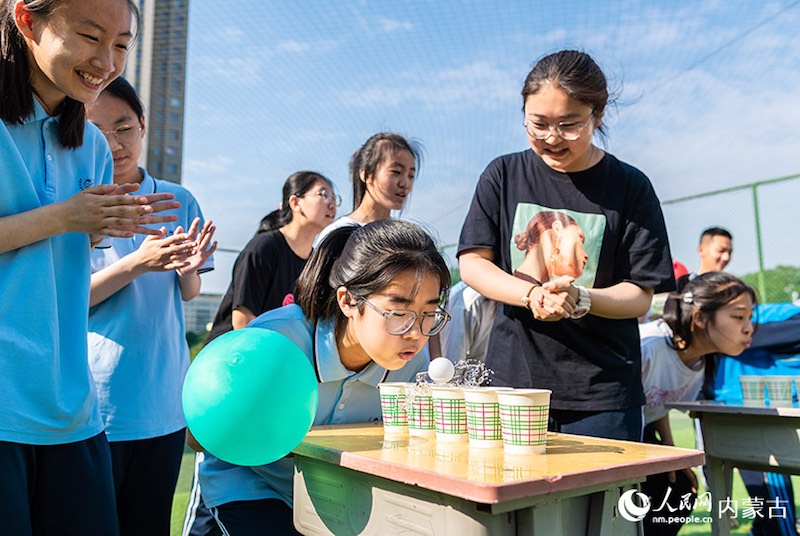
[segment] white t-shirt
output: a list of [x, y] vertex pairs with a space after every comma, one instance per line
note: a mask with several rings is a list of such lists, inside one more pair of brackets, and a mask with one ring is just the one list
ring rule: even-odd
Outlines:
[[642, 381], [646, 399], [646, 404], [644, 409], [645, 423], [649, 424], [665, 416], [668, 412], [665, 403], [695, 400], [702, 387], [705, 369], [704, 365], [695, 371], [682, 362], [676, 349], [670, 346], [672, 333], [668, 325], [662, 320], [655, 321], [639, 325], [642, 356]]
[[323, 229], [316, 237], [313, 244], [313, 248], [316, 248], [327, 235], [336, 229], [347, 226], [363, 226], [364, 224], [346, 216], [344, 216], [337, 219]]
[[452, 361], [456, 362], [463, 359], [475, 359], [481, 362], [485, 361], [489, 338], [497, 309], [497, 302], [490, 300], [461, 281], [451, 287], [447, 309], [452, 318], [441, 332], [442, 353]]

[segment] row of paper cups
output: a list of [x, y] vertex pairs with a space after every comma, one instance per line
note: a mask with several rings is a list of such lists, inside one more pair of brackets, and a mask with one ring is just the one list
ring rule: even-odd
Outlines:
[[551, 391], [543, 389], [519, 389], [500, 387], [484, 387], [462, 388], [451, 386], [424, 385], [418, 386], [413, 383], [389, 382], [379, 384], [384, 430], [387, 435], [408, 434], [418, 436], [434, 437], [437, 441], [450, 443], [469, 442], [470, 447], [489, 448], [501, 447], [511, 453], [543, 453], [545, 449]]
[[792, 407], [792, 386], [793, 380], [797, 387], [799, 395], [800, 393], [800, 376], [777, 375], [771, 376], [763, 376], [741, 375], [740, 380], [743, 397], [743, 402], [745, 406], [766, 406], [766, 400], [765, 391], [768, 396], [770, 407]]

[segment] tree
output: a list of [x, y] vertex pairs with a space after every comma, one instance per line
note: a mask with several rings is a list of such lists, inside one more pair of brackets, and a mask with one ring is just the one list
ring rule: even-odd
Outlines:
[[[758, 295], [760, 303], [775, 303], [792, 302], [800, 291], [800, 267], [779, 265], [772, 269], [763, 271], [764, 277], [765, 296]], [[743, 281], [759, 290], [759, 273], [755, 272], [741, 277]]]

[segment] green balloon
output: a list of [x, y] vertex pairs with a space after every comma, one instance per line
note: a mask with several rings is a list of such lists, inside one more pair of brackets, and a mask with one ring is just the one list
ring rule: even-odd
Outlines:
[[261, 328], [246, 328], [229, 332], [212, 341], [196, 356], [185, 377], [182, 396], [183, 409], [188, 428], [200, 444], [210, 453], [222, 460], [236, 465], [251, 466], [267, 464], [284, 457], [301, 442], [313, 423], [318, 403], [318, 384], [314, 370], [306, 355], [290, 339], [279, 333]]

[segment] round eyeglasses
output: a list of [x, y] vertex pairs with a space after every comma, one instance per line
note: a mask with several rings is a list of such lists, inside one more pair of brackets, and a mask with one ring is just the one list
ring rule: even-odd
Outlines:
[[544, 140], [548, 138], [553, 131], [561, 138], [566, 141], [576, 141], [581, 135], [583, 130], [590, 122], [594, 114], [593, 111], [584, 122], [563, 122], [553, 125], [539, 121], [534, 121], [530, 120], [525, 122], [524, 126], [529, 136], [537, 140]]
[[411, 330], [419, 318], [420, 320], [420, 330], [423, 336], [430, 337], [440, 333], [451, 317], [447, 312], [440, 308], [435, 311], [422, 313], [421, 318], [416, 312], [402, 309], [397, 309], [385, 310], [381, 309], [364, 298], [362, 301], [373, 310], [385, 318], [387, 333], [391, 335], [403, 335]]
[[[324, 202], [329, 205], [332, 204], [337, 207], [341, 206], [342, 200], [341, 196], [327, 189], [321, 189], [313, 195], [316, 195], [322, 197]], [[298, 195], [298, 197], [305, 197], [306, 193], [302, 195]]]
[[136, 126], [124, 125], [110, 131], [101, 131], [101, 132], [109, 142], [112, 135], [116, 141], [121, 145], [128, 146], [136, 142], [139, 138], [139, 134], [142, 130], [142, 126]]

